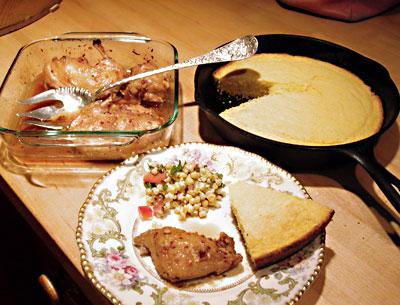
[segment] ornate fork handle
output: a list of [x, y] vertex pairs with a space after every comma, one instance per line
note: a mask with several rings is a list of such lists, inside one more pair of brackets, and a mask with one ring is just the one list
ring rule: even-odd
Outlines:
[[254, 54], [257, 50], [258, 44], [257, 39], [253, 36], [246, 36], [239, 39], [235, 40], [208, 53], [197, 57], [192, 58], [186, 61], [158, 69], [134, 75], [102, 87], [95, 92], [93, 96], [94, 99], [105, 91], [132, 81], [157, 74], [184, 68], [198, 65], [222, 62], [244, 59]]

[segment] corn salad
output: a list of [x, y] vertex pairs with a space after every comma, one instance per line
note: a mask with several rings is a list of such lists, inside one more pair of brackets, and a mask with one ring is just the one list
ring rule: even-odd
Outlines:
[[180, 220], [185, 220], [188, 216], [195, 217], [205, 218], [210, 208], [219, 208], [221, 199], [225, 196], [225, 192], [223, 191], [224, 185], [222, 181], [223, 175], [212, 171], [205, 165], [194, 163], [182, 162], [180, 160], [178, 164], [161, 164], [153, 163], [149, 164], [150, 172], [145, 175], [144, 180], [144, 184], [146, 188], [147, 201], [147, 205], [153, 206], [153, 212], [156, 217], [164, 217], [169, 211], [173, 211], [178, 214]]

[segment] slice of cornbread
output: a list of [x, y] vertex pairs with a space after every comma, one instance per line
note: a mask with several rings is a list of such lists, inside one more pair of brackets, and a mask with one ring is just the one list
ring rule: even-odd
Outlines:
[[332, 209], [310, 199], [304, 199], [257, 185], [244, 182], [238, 182], [229, 186], [229, 192], [232, 210], [245, 243], [248, 254], [255, 267], [258, 268], [282, 259], [297, 251], [315, 238], [320, 233], [321, 233], [330, 221], [334, 213]]

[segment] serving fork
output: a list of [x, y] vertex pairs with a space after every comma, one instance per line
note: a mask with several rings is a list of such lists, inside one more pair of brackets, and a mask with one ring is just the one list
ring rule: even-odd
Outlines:
[[203, 55], [192, 58], [183, 62], [138, 74], [123, 79], [104, 86], [92, 93], [85, 89], [76, 87], [64, 87], [45, 91], [20, 102], [25, 105], [33, 105], [41, 103], [48, 100], [56, 100], [61, 102], [62, 106], [54, 105], [45, 106], [31, 111], [21, 113], [17, 113], [17, 116], [23, 118], [32, 118], [23, 122], [27, 124], [43, 127], [50, 129], [62, 129], [65, 127], [51, 123], [51, 120], [63, 114], [72, 113], [78, 111], [87, 105], [95, 101], [104, 92], [132, 81], [151, 76], [157, 74], [193, 66], [198, 65], [241, 60], [249, 57], [256, 53], [258, 46], [258, 42], [256, 37], [249, 35], [235, 40]]

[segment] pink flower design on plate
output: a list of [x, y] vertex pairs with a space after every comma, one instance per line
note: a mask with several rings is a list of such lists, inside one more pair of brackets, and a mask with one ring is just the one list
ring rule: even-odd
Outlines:
[[126, 266], [124, 269], [125, 273], [129, 274], [133, 276], [137, 276], [138, 272], [136, 268], [132, 266]]
[[207, 166], [208, 168], [213, 169], [213, 163], [209, 156], [202, 154], [202, 151], [199, 149], [191, 149], [193, 150], [186, 149], [183, 154], [187, 156], [187, 161], [189, 162], [193, 162], [199, 164], [203, 164]]
[[107, 280], [113, 285], [119, 287], [123, 289], [128, 289], [136, 285], [137, 281], [140, 280], [138, 270], [130, 263], [128, 259], [123, 253], [113, 250], [106, 254], [105, 258], [102, 258], [97, 266], [99, 270], [102, 274], [106, 276]]
[[106, 256], [106, 261], [108, 266], [115, 270], [119, 270], [120, 269], [125, 268], [128, 262], [128, 259], [124, 257], [118, 252], [111, 252], [113, 253], [108, 253]]

